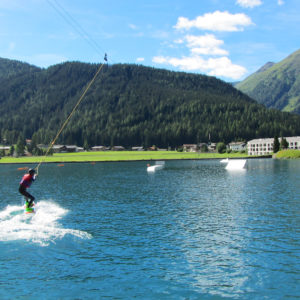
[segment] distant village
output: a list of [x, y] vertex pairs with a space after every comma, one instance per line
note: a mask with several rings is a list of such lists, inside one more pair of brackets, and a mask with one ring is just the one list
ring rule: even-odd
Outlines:
[[[222, 152], [235, 152], [248, 153], [248, 155], [253, 155], [258, 156], [269, 155], [273, 154], [274, 138], [262, 138], [260, 139], [254, 139], [247, 142], [232, 142], [227, 145], [223, 144]], [[161, 151], [168, 151], [172, 149], [163, 149], [153, 146], [146, 149], [142, 146], [136, 146], [129, 149], [122, 146], [115, 146], [111, 147], [105, 146], [94, 146], [87, 150], [82, 147], [79, 147], [75, 145], [53, 145], [52, 149], [52, 153], [66, 153], [90, 151]], [[184, 144], [176, 149], [177, 151], [190, 152], [218, 152], [218, 143], [200, 143], [198, 144]], [[294, 137], [285, 137], [286, 146], [283, 148], [290, 149], [300, 149], [300, 136], [296, 136]], [[0, 146], [0, 156], [16, 156], [14, 146], [3, 145], [5, 146]], [[42, 144], [36, 145], [44, 154], [50, 146]], [[25, 149], [24, 150], [24, 155], [33, 155]], [[26, 140], [26, 145], [29, 146], [32, 140]], [[282, 143], [282, 138], [278, 138], [279, 142]]]

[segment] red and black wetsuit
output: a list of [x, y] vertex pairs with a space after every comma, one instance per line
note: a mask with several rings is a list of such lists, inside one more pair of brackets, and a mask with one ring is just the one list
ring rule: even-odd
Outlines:
[[29, 203], [29, 207], [31, 206], [35, 198], [29, 193], [28, 193], [26, 189], [30, 187], [32, 183], [35, 179], [35, 176], [31, 174], [25, 174], [22, 179], [20, 183], [19, 190], [20, 193], [25, 196], [25, 197], [30, 199]]

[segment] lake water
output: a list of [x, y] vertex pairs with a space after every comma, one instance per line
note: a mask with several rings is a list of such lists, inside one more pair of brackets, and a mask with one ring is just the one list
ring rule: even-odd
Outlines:
[[55, 164], [41, 164], [39, 177], [29, 190], [37, 198], [36, 215], [25, 215], [22, 210], [22, 200], [17, 191], [19, 182], [24, 172], [17, 169], [23, 165], [0, 165], [1, 184], [0, 219], [0, 299], [7, 299], [300, 299], [300, 244], [299, 240], [300, 224], [300, 160], [279, 161], [270, 159], [252, 159], [247, 161], [245, 170], [229, 172], [219, 160], [193, 161], [167, 161], [163, 170], [147, 174], [145, 162], [67, 164], [61, 167]]

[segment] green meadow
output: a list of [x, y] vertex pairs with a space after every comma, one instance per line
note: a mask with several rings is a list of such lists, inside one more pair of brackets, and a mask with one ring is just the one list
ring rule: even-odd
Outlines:
[[48, 163], [81, 162], [96, 162], [119, 161], [145, 161], [158, 160], [201, 159], [211, 159], [234, 158], [245, 158], [249, 156], [244, 153], [229, 153], [222, 154], [216, 153], [196, 153], [188, 152], [166, 151], [101, 151], [99, 152], [90, 152], [68, 153], [57, 153], [46, 157], [40, 156], [20, 157], [16, 158], [10, 157], [3, 157], [0, 159], [0, 163], [37, 163], [44, 162]]
[[295, 159], [300, 158], [300, 150], [295, 150], [290, 149], [286, 150], [282, 150], [278, 152], [277, 152], [275, 157], [278, 159]]

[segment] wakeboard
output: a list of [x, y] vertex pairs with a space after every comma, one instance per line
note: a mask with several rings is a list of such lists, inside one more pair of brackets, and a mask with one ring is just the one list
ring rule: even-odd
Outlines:
[[34, 208], [35, 203], [33, 201], [33, 205], [30, 207], [28, 207], [28, 203], [25, 203], [24, 206], [24, 210], [25, 214], [28, 214], [35, 213], [35, 206]]

